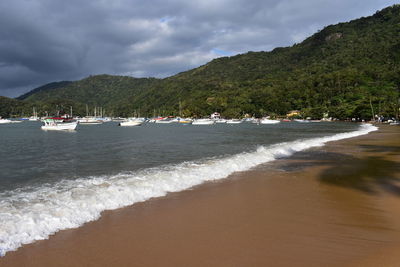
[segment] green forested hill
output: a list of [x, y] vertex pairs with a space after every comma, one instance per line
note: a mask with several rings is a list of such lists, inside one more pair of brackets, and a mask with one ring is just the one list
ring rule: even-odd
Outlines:
[[[16, 115], [21, 116], [22, 113], [23, 115], [25, 111], [28, 112], [29, 108], [29, 104], [23, 102], [18, 100], [0, 96], [0, 117], [4, 117], [5, 118], [10, 117], [10, 115]], [[32, 113], [32, 109], [30, 109], [31, 111]]]
[[73, 83], [69, 81], [63, 81], [59, 82], [54, 82], [41, 86], [22, 95], [16, 98], [18, 99], [23, 100], [33, 95], [36, 95], [40, 93], [43, 94], [45, 91], [46, 93], [49, 92], [51, 90], [65, 87], [71, 83]]
[[355, 117], [370, 119], [373, 113], [388, 116], [395, 116], [399, 107], [400, 75], [400, 5], [387, 8], [369, 17], [329, 26], [313, 35], [301, 43], [291, 47], [277, 48], [270, 52], [251, 52], [231, 57], [218, 58], [201, 67], [163, 79], [137, 79], [128, 77], [105, 75], [93, 76], [55, 88], [33, 92], [27, 95], [24, 101], [40, 109], [53, 110], [57, 107], [72, 105], [77, 113], [84, 113], [85, 105], [101, 106], [114, 115], [132, 115], [135, 110], [140, 110], [142, 115], [152, 115], [154, 111], [161, 113], [177, 114], [180, 102], [185, 115], [203, 116], [217, 110], [227, 117], [237, 117], [245, 113], [254, 114], [258, 116], [269, 114], [279, 115], [295, 109], [303, 111], [304, 116], [321, 117], [324, 112], [341, 119]]

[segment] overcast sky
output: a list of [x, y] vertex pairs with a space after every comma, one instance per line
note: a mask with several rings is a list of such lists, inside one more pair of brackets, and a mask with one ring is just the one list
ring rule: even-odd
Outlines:
[[49, 82], [65, 80], [78, 80], [90, 75], [106, 73], [139, 77], [166, 77], [204, 64], [216, 57], [228, 56], [249, 51], [268, 51], [279, 46], [289, 46], [304, 39], [325, 26], [374, 14], [378, 9], [400, 2], [389, 0], [221, 0], [69, 0], [0, 0], [0, 95], [14, 97]]

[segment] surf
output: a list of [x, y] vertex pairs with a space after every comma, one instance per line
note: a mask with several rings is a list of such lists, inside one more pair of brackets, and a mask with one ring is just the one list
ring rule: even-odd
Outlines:
[[62, 180], [54, 184], [45, 184], [38, 187], [28, 187], [0, 193], [0, 255], [4, 256], [8, 252], [35, 241], [46, 239], [51, 235], [61, 230], [79, 227], [85, 223], [98, 219], [103, 211], [124, 207], [153, 198], [164, 196], [171, 192], [183, 191], [205, 182], [223, 179], [236, 172], [245, 171], [261, 164], [273, 161], [277, 159], [290, 156], [297, 152], [324, 145], [328, 142], [340, 140], [367, 134], [378, 129], [378, 128], [370, 124], [362, 124], [356, 131], [340, 133], [322, 137], [301, 139], [293, 141], [261, 146], [253, 151], [236, 154], [231, 156], [207, 158], [171, 165], [149, 168], [137, 171], [120, 173], [115, 175], [92, 176], [71, 180]]

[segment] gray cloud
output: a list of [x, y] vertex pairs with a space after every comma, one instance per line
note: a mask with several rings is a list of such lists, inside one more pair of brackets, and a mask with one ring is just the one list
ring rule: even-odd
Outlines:
[[135, 0], [84, 0], [38, 0], [34, 1], [16, 0], [1, 0], [0, 5], [0, 95], [16, 96], [37, 86], [54, 81], [80, 79], [88, 75], [105, 73], [127, 75], [139, 77], [166, 77], [206, 63], [216, 57], [252, 51], [267, 51], [279, 46], [288, 46], [300, 41], [327, 25], [370, 15], [379, 9], [397, 2], [393, 0], [328, 0], [252, 0], [204, 0], [199, 2], [179, 0], [168, 1], [156, 0], [143, 1]]

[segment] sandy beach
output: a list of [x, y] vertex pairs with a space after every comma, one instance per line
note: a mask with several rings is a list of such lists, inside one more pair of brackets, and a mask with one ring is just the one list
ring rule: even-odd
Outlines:
[[249, 171], [232, 175], [226, 179], [201, 185], [192, 189], [136, 204], [127, 208], [104, 212], [100, 219], [75, 229], [61, 231], [45, 240], [26, 245], [0, 259], [0, 266], [399, 266], [400, 248], [400, 127], [380, 125], [380, 130], [367, 135], [330, 143], [325, 146], [298, 153], [288, 159], [281, 159]]

